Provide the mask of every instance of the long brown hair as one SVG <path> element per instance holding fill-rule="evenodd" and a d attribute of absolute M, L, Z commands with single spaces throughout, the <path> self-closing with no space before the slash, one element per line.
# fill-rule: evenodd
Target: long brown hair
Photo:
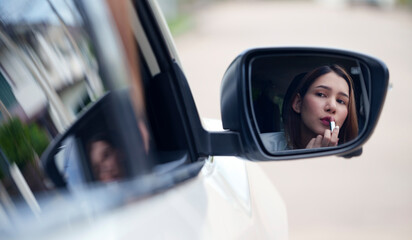
<path fill-rule="evenodd" d="M 307 73 L 297 75 L 289 86 L 285 96 L 282 111 L 282 115 L 285 131 L 286 138 L 288 142 L 289 147 L 293 149 L 305 148 L 305 142 L 303 144 L 300 129 L 301 123 L 301 116 L 292 109 L 292 100 L 299 94 L 303 99 L 310 86 L 321 76 L 331 72 L 335 73 L 346 81 L 349 87 L 349 93 L 348 114 L 343 124 L 340 128 L 339 135 L 339 144 L 347 142 L 357 137 L 358 133 L 358 124 L 355 100 L 353 85 L 354 87 L 353 81 L 349 74 L 341 67 L 335 64 L 328 66 L 321 66 Z"/>

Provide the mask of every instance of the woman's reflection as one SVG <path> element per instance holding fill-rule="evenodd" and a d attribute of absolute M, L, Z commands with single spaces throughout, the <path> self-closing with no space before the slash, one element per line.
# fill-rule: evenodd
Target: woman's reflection
<path fill-rule="evenodd" d="M 289 87 L 285 98 L 282 112 L 287 144 L 287 148 L 291 149 L 312 148 L 335 146 L 349 141 L 357 137 L 358 131 L 358 127 L 356 109 L 353 86 L 353 82 L 349 74 L 341 67 L 337 65 L 322 66 L 315 69 L 306 74 L 302 74 L 296 77 Z M 336 125 L 335 129 L 331 129 L 330 124 L 334 121 Z"/>
<path fill-rule="evenodd" d="M 121 155 L 118 149 L 108 137 L 104 134 L 96 134 L 89 142 L 88 147 L 88 151 L 91 163 L 93 173 L 97 181 L 108 182 L 122 179 L 124 176 L 124 171 L 121 159 Z"/>

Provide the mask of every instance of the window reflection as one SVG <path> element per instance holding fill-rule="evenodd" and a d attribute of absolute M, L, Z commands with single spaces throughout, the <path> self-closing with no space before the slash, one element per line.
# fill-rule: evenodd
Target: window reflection
<path fill-rule="evenodd" d="M 0 206 L 11 206 L 8 199 L 17 199 L 27 203 L 33 212 L 40 211 L 35 196 L 40 193 L 50 190 L 54 187 L 45 177 L 39 157 L 58 133 L 62 133 L 92 102 L 99 99 L 105 92 L 98 73 L 98 65 L 90 38 L 84 27 L 84 23 L 73 1 L 69 0 L 50 1 L 46 0 L 19 0 L 10 1 L 0 0 L 0 194 Z M 12 207 L 6 208 L 6 213 Z"/>
<path fill-rule="evenodd" d="M 95 38 L 93 43 L 77 7 L 71 0 L 28 0 L 8 1 L 0 0 L 0 236 L 4 228 L 2 216 L 3 211 L 15 224 L 29 215 L 46 216 L 55 201 L 65 201 L 60 193 L 60 187 L 65 187 L 70 192 L 78 192 L 101 186 L 117 186 L 133 177 L 145 174 L 151 170 L 154 161 L 147 160 L 151 157 L 150 133 L 145 113 L 144 90 L 137 67 L 139 66 L 134 37 L 131 32 L 121 36 L 122 42 L 112 41 L 115 37 L 116 31 L 102 31 L 93 27 L 90 31 L 104 32 L 103 37 Z M 83 12 L 95 11 L 102 13 L 101 18 L 112 20 L 101 8 L 95 9 L 82 2 Z M 105 72 L 105 83 L 122 82 L 109 90 L 100 79 L 99 72 Z M 117 17 L 116 26 L 121 29 L 124 11 L 113 11 Z M 127 45 L 128 52 L 126 65 L 121 44 Z M 92 139 L 100 133 L 107 134 L 110 139 Z M 51 153 L 44 154 L 45 149 L 52 143 Z M 112 54 L 110 58 L 103 54 L 102 48 Z M 99 51 L 100 61 L 98 65 L 95 51 Z M 17 212 L 18 219 L 13 219 L 13 212 Z M 111 197 L 100 200 L 111 202 Z M 113 0 L 111 7 L 119 6 Z M 103 24 L 107 28 L 114 27 L 109 24 Z M 103 3 L 93 1 L 90 5 Z M 39 161 L 42 154 L 44 162 Z M 141 188 L 145 190 L 150 184 Z M 98 66 L 106 66 L 100 70 Z"/>
<path fill-rule="evenodd" d="M 91 101 L 102 95 L 103 89 L 97 71 L 97 65 L 89 39 L 83 28 L 81 19 L 75 13 L 75 7 L 71 1 L 21 1 L 2 1 L 1 7 L 0 32 L 0 66 L 3 85 L 8 83 L 19 106 L 13 113 L 17 113 L 20 117 L 29 120 L 45 108 L 49 108 L 49 114 L 56 128 L 60 131 L 66 127 L 74 120 L 76 115 Z M 22 6 L 26 2 L 33 7 Z"/>

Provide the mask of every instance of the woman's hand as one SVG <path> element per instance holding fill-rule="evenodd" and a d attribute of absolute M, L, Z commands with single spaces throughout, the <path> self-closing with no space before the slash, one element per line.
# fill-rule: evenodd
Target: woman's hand
<path fill-rule="evenodd" d="M 306 149 L 313 148 L 329 147 L 336 146 L 338 145 L 339 137 L 338 139 L 339 130 L 339 126 L 336 126 L 332 133 L 330 129 L 326 129 L 323 136 L 322 135 L 318 135 L 316 138 L 312 138 L 309 142 L 306 147 Z"/>

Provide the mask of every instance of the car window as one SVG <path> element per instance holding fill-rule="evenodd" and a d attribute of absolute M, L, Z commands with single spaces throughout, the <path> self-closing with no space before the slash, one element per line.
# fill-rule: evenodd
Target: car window
<path fill-rule="evenodd" d="M 60 132 L 73 122 L 76 118 L 88 104 L 103 95 L 104 91 L 98 72 L 98 68 L 94 51 L 90 42 L 90 38 L 84 28 L 84 23 L 76 11 L 74 4 L 70 1 L 38 1 L 34 2 L 24 1 L 2 1 L 1 8 L 1 45 L 2 49 L 0 61 L 1 65 L 1 83 L 4 87 L 4 94 L 1 100 L 7 103 L 2 114 L 2 120 L 6 119 L 10 115 L 16 114 L 22 118 L 30 119 L 34 118 L 38 119 L 43 118 L 54 123 L 56 129 L 50 126 L 48 131 L 52 133 Z"/>
<path fill-rule="evenodd" d="M 46 150 L 54 146 L 56 152 L 48 153 L 66 184 L 70 187 L 81 186 L 91 182 L 105 182 L 117 181 L 147 171 L 149 162 L 148 145 L 150 133 L 144 113 L 143 89 L 133 90 L 133 83 L 117 83 L 131 75 L 134 80 L 139 77 L 125 72 L 115 64 L 127 65 L 117 59 L 124 59 L 122 54 L 110 48 L 110 42 L 122 46 L 114 34 L 104 36 L 105 46 L 115 56 L 102 56 L 101 46 L 96 43 L 96 36 L 89 30 L 87 21 L 78 2 L 69 0 L 59 1 L 50 0 L 32 1 L 19 0 L 17 1 L 0 1 L 0 211 L 8 216 L 14 212 L 28 208 L 31 213 L 38 214 L 46 209 L 38 201 L 45 196 L 54 196 L 60 186 L 47 172 L 50 161 L 42 161 Z M 2 214 L 0 220 L 0 233 L 9 222 Z M 101 59 L 113 61 L 112 65 L 102 63 Z M 105 27 L 109 29 L 116 23 L 110 22 Z M 101 1 L 96 7 L 103 13 Z M 132 156 L 135 161 L 126 163 Z M 133 100 L 130 96 L 130 90 L 134 93 Z"/>

